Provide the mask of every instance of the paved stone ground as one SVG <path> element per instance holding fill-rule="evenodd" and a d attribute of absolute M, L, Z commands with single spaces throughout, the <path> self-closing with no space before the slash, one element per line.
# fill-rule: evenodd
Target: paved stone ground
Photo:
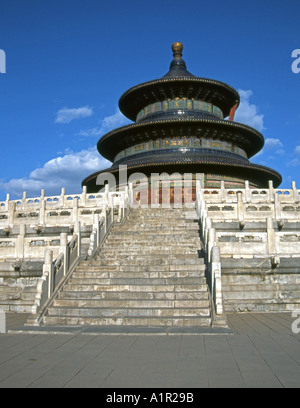
<path fill-rule="evenodd" d="M 266 387 L 283 388 L 300 387 L 300 334 L 293 334 L 291 327 L 293 320 L 291 313 L 285 314 L 232 314 L 227 316 L 229 324 L 233 331 L 231 335 L 173 335 L 169 336 L 139 335 L 106 335 L 80 333 L 68 334 L 50 334 L 16 333 L 0 334 L 0 388 L 81 388 L 92 387 L 112 389 L 127 388 L 145 388 L 149 389 L 164 388 L 181 389 L 231 387 Z M 8 314 L 7 319 L 7 330 L 22 326 L 26 319 L 26 315 Z"/>

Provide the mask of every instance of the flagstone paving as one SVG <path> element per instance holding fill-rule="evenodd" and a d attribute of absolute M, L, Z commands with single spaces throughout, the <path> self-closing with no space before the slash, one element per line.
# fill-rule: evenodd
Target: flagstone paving
<path fill-rule="evenodd" d="M 13 330 L 22 328 L 27 316 L 8 313 L 7 318 L 7 334 L 0 334 L 0 388 L 84 388 L 88 387 L 107 388 L 174 388 L 262 387 L 287 388 L 300 386 L 300 334 L 293 333 L 292 324 L 295 319 L 291 313 L 277 314 L 231 314 L 226 317 L 233 334 L 203 335 L 155 335 L 151 334 L 111 335 L 83 332 L 63 334 L 49 332 L 42 334 L 29 333 Z"/>

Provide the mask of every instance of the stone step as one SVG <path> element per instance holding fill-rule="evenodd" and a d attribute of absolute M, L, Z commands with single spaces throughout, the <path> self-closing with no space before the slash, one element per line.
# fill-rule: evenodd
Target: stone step
<path fill-rule="evenodd" d="M 134 326 L 157 327 L 169 327 L 173 326 L 180 327 L 207 327 L 211 326 L 211 319 L 206 317 L 172 318 L 160 318 L 144 316 L 142 317 L 129 317 L 101 318 L 97 317 L 93 318 L 69 317 L 61 317 L 53 315 L 52 317 L 44 316 L 44 324 L 48 325 L 83 326 L 93 326 L 97 325 L 102 326 Z"/>
<path fill-rule="evenodd" d="M 8 312 L 23 313 L 27 313 L 31 314 L 32 312 L 32 302 L 28 304 L 26 304 L 22 302 L 12 302 L 8 304 L 1 304 L 0 302 L 0 309 L 3 311 Z"/>
<path fill-rule="evenodd" d="M 161 234 L 161 230 L 155 234 L 155 238 L 149 243 L 149 236 L 153 236 L 153 234 L 144 234 L 143 231 L 135 231 L 130 233 L 118 232 L 111 233 L 104 244 L 115 242 L 120 243 L 124 242 L 126 243 L 133 242 L 137 243 L 142 246 L 148 245 L 150 243 L 155 246 L 168 242 L 169 243 L 188 245 L 192 245 L 196 243 L 201 242 L 201 239 L 198 231 L 196 232 L 184 232 L 180 234 L 171 233 L 170 235 L 165 233 Z"/>
<path fill-rule="evenodd" d="M 36 289 L 28 290 L 19 288 L 3 287 L 0 286 L 0 300 L 3 299 L 9 299 L 7 298 L 13 299 L 35 300 Z"/>
<path fill-rule="evenodd" d="M 127 228 L 123 226 L 121 226 L 114 230 L 113 233 L 129 233 L 138 231 L 143 233 L 144 234 L 152 234 L 156 232 L 156 231 L 161 233 L 162 234 L 169 234 L 172 232 L 176 232 L 178 233 L 183 232 L 187 232 L 191 231 L 198 232 L 200 229 L 199 225 L 195 224 L 184 225 L 166 226 L 166 225 L 162 223 L 158 225 L 143 224 L 137 225 L 133 225 Z"/>
<path fill-rule="evenodd" d="M 166 226 L 171 225 L 171 226 L 177 223 L 181 224 L 179 225 L 184 225 L 184 224 L 188 225 L 195 224 L 199 225 L 199 220 L 194 218 L 195 217 L 188 217 L 184 215 L 174 217 L 169 217 L 163 214 L 159 215 L 152 215 L 154 216 L 146 215 L 142 216 L 138 217 L 138 216 L 128 218 L 129 223 L 132 224 L 138 224 L 145 223 L 150 224 L 150 223 L 154 225 L 159 223 Z M 115 225 L 116 229 L 119 225 Z"/>
<path fill-rule="evenodd" d="M 165 229 L 199 229 L 199 221 L 195 222 L 194 220 L 188 219 L 180 219 L 172 220 L 168 220 L 162 217 L 161 219 L 141 219 L 131 222 L 129 226 L 128 224 L 123 225 L 119 224 L 114 226 L 113 231 L 122 231 L 125 229 L 130 230 L 134 230 L 140 228 L 147 229 L 158 228 L 160 227 Z"/>
<path fill-rule="evenodd" d="M 154 241 L 150 242 L 152 247 L 159 247 L 162 245 L 170 245 L 187 247 L 191 247 L 195 245 L 200 245 L 198 244 L 202 242 L 199 236 L 193 238 L 189 235 L 185 238 L 181 236 L 170 235 L 169 237 L 164 236 L 162 239 L 158 237 Z M 106 241 L 103 247 L 112 246 L 110 245 L 116 246 L 125 245 L 123 246 L 134 245 L 138 245 L 144 247 L 149 245 L 149 239 L 143 239 L 140 234 L 134 238 L 128 237 L 130 236 L 125 236 L 111 235 Z"/>
<path fill-rule="evenodd" d="M 156 232 L 146 233 L 143 231 L 125 231 L 112 234 L 110 236 L 112 240 L 116 239 L 117 240 L 123 240 L 127 241 L 132 240 L 141 240 L 141 242 L 145 241 L 149 243 L 149 240 L 155 241 L 158 240 L 166 242 L 167 241 L 173 242 L 174 240 L 178 239 L 183 242 L 187 242 L 191 239 L 200 239 L 199 233 L 190 231 L 174 231 L 171 233 L 167 231 L 160 230 Z"/>
<path fill-rule="evenodd" d="M 163 285 L 159 284 L 158 285 L 152 284 L 127 284 L 115 285 L 107 284 L 80 284 L 82 285 L 76 284 L 77 285 L 67 283 L 64 287 L 64 291 L 71 291 L 106 292 L 104 291 L 111 292 L 109 291 L 116 292 L 169 292 L 173 293 L 184 292 L 203 292 L 207 291 L 207 285 L 191 284 L 186 284 L 185 282 L 180 284 L 167 284 Z"/>
<path fill-rule="evenodd" d="M 181 251 L 188 250 L 188 251 L 192 250 L 196 253 L 198 251 L 203 249 L 203 243 L 199 240 L 192 242 L 169 241 L 168 239 L 163 240 L 156 244 L 151 237 L 151 239 L 143 241 L 142 244 L 135 239 L 129 240 L 113 240 L 107 243 L 99 250 L 104 251 L 104 250 L 117 251 L 126 251 L 131 249 L 134 251 L 138 251 L 140 250 L 145 251 L 149 251 L 154 254 L 156 250 L 156 253 L 161 253 L 165 255 L 170 253 L 172 255 L 177 253 L 175 249 L 180 249 Z M 184 255 L 184 253 L 181 254 Z"/>
<path fill-rule="evenodd" d="M 132 266 L 136 267 L 142 265 L 169 265 L 173 264 L 182 265 L 193 265 L 191 264 L 199 265 L 203 264 L 203 260 L 196 257 L 192 258 L 193 255 L 183 258 L 172 258 L 171 260 L 166 257 L 156 257 L 150 256 L 140 257 L 127 255 L 121 257 L 118 259 L 112 256 L 106 256 L 96 257 L 101 266 L 105 266 L 106 265 L 111 266 L 115 265 L 124 266 Z"/>
<path fill-rule="evenodd" d="M 83 262 L 76 267 L 76 272 L 89 272 L 93 273 L 110 272 L 146 272 L 167 272 L 190 271 L 194 271 L 205 272 L 206 268 L 205 264 L 200 262 L 196 264 L 184 265 L 173 264 L 159 265 L 142 265 L 136 266 L 108 265 L 100 265 L 98 260 L 96 264 L 84 263 Z"/>
<path fill-rule="evenodd" d="M 225 302 L 225 307 L 227 312 L 266 312 L 270 313 L 275 312 L 292 312 L 296 310 L 300 310 L 300 299 L 289 302 L 279 302 L 273 299 L 269 300 L 267 299 L 258 301 L 257 299 L 249 299 L 245 302 L 241 302 L 237 303 L 234 300 Z"/>
<path fill-rule="evenodd" d="M 138 213 L 142 214 L 145 213 L 150 213 L 152 212 L 156 214 L 159 213 L 164 212 L 169 213 L 167 212 L 174 213 L 178 213 L 180 214 L 184 212 L 193 212 L 195 208 L 195 203 L 189 203 L 188 206 L 182 205 L 179 206 L 179 207 L 171 205 L 159 204 L 151 204 L 151 206 L 145 207 L 140 207 L 137 209 L 133 210 L 130 214 L 131 215 Z"/>
<path fill-rule="evenodd" d="M 24 299 L 20 298 L 19 299 L 13 298 L 10 298 L 6 299 L 0 299 L 0 308 L 1 310 L 1 306 L 6 305 L 18 305 L 31 306 L 33 305 L 33 301 L 31 299 L 29 300 Z"/>
<path fill-rule="evenodd" d="M 117 300 L 97 299 L 58 299 L 54 301 L 53 306 L 59 308 L 103 308 L 112 309 L 110 308 L 122 309 L 126 308 L 133 309 L 137 308 L 140 309 L 162 309 L 160 310 L 175 308 L 173 309 L 185 308 L 183 309 L 190 308 L 198 308 L 200 309 L 205 308 L 209 308 L 209 300 L 140 300 L 142 299 L 134 300 L 125 300 L 121 299 Z"/>
<path fill-rule="evenodd" d="M 296 285 L 300 285 L 300 278 L 299 274 L 280 274 L 268 273 L 266 274 L 258 273 L 253 275 L 245 274 L 241 274 L 229 275 L 223 276 L 223 284 L 229 287 L 232 285 L 234 287 L 237 285 L 243 286 L 244 285 L 258 285 L 260 284 L 265 285 L 269 284 L 274 285 L 279 285 L 281 284 L 294 286 Z"/>
<path fill-rule="evenodd" d="M 134 217 L 151 216 L 158 216 L 167 215 L 171 217 L 177 216 L 176 217 L 176 218 L 181 216 L 192 215 L 196 217 L 195 205 L 193 209 L 193 207 L 186 209 L 188 208 L 167 208 L 169 207 L 163 208 L 147 208 L 149 209 L 144 208 L 136 211 L 132 211 L 128 214 L 130 218 Z"/>
<path fill-rule="evenodd" d="M 95 300 L 99 299 L 116 300 L 205 300 L 209 299 L 208 291 L 180 292 L 147 292 L 125 291 L 121 292 L 113 291 L 89 291 L 67 291 L 63 290 L 58 295 L 58 299 L 86 299 Z"/>
<path fill-rule="evenodd" d="M 155 254 L 164 254 L 168 253 L 173 255 L 180 254 L 184 255 L 190 252 L 197 255 L 202 248 L 201 245 L 187 245 L 183 246 L 179 245 L 170 245 L 165 243 L 158 246 L 141 246 L 133 244 L 124 245 L 114 244 L 113 243 L 110 245 L 106 245 L 100 249 L 100 253 L 105 253 L 103 252 L 119 254 L 118 253 L 126 252 L 124 251 L 140 254 L 140 250 L 141 251 L 150 255 Z"/>
<path fill-rule="evenodd" d="M 137 221 L 144 218 L 154 219 L 157 218 L 162 218 L 168 220 L 174 221 L 174 219 L 187 218 L 191 218 L 197 219 L 197 215 L 195 209 L 193 209 L 188 211 L 178 208 L 180 209 L 170 211 L 167 209 L 160 210 L 156 209 L 152 211 L 153 210 L 137 211 L 133 211 L 128 214 L 128 219 L 131 220 L 135 219 Z"/>
<path fill-rule="evenodd" d="M 283 283 L 270 283 L 266 282 L 268 283 L 262 283 L 254 284 L 256 283 L 242 284 L 229 284 L 231 285 L 225 284 L 223 285 L 223 289 L 224 293 L 226 292 L 230 293 L 230 292 L 234 293 L 245 292 L 266 292 L 273 291 L 274 293 L 284 291 L 291 292 L 296 291 L 300 291 L 300 284 L 295 284 L 291 283 L 287 284 Z"/>
<path fill-rule="evenodd" d="M 186 206 L 182 204 L 177 207 L 178 206 L 172 206 L 166 205 L 162 206 L 162 204 L 152 204 L 151 206 L 145 207 L 140 207 L 129 213 L 130 217 L 136 214 L 143 214 L 152 213 L 154 214 L 167 213 L 179 215 L 185 213 L 193 213 L 195 210 L 195 203 L 191 203 Z"/>
<path fill-rule="evenodd" d="M 113 256 L 119 259 L 128 255 L 133 256 L 140 256 L 142 253 L 144 257 L 146 255 L 158 256 L 162 256 L 166 257 L 167 252 L 169 256 L 172 255 L 186 255 L 188 256 L 193 255 L 197 255 L 200 249 L 194 248 L 175 248 L 177 247 L 171 248 L 154 248 L 144 247 L 146 248 L 141 247 L 135 248 L 131 247 L 127 248 L 113 248 L 105 247 L 100 250 L 98 257 L 111 257 Z"/>
<path fill-rule="evenodd" d="M 81 272 L 73 271 L 72 278 L 92 279 L 96 277 L 97 278 L 109 279 L 120 278 L 153 278 L 183 278 L 188 277 L 197 278 L 201 278 L 205 279 L 204 272 L 194 271 L 178 271 L 168 272 L 170 271 L 162 272 L 135 272 L 137 271 L 129 272 L 100 272 L 96 273 L 87 271 L 88 272 Z"/>
<path fill-rule="evenodd" d="M 160 240 L 168 239 L 168 237 L 174 237 L 187 238 L 192 237 L 190 238 L 195 238 L 199 237 L 199 230 L 172 230 L 174 231 L 165 230 L 161 228 L 157 228 L 156 230 L 150 231 L 145 231 L 144 229 L 129 231 L 131 230 L 117 231 L 113 231 L 111 237 L 115 236 L 124 237 L 126 240 L 126 237 L 133 238 L 133 239 L 137 237 L 141 239 L 147 239 L 151 238 L 155 239 L 162 239 Z"/>
<path fill-rule="evenodd" d="M 278 301 L 284 303 L 288 302 L 292 300 L 293 301 L 300 299 L 300 288 L 297 290 L 290 291 L 283 287 L 283 288 L 278 290 L 273 287 L 265 291 L 263 288 L 257 290 L 249 291 L 242 290 L 238 291 L 228 291 L 224 290 L 223 295 L 224 300 L 234 300 L 235 302 L 244 301 L 247 299 L 265 300 L 269 299 L 278 302 Z"/>
<path fill-rule="evenodd" d="M 167 250 L 163 253 L 157 254 L 144 254 L 142 250 L 142 252 L 135 256 L 130 255 L 127 251 L 124 255 L 120 256 L 116 259 L 113 254 L 108 254 L 106 257 L 105 253 L 95 259 L 101 262 L 105 256 L 105 258 L 109 257 L 114 261 L 122 260 L 126 260 L 126 259 L 139 262 L 139 261 L 146 262 L 153 261 L 153 265 L 154 264 L 159 261 L 163 261 L 168 262 L 175 261 L 179 263 L 181 260 L 187 264 L 195 262 L 192 261 L 203 261 L 203 258 L 199 257 L 198 253 L 190 254 L 188 256 L 185 254 L 169 254 Z"/>
<path fill-rule="evenodd" d="M 165 317 L 209 317 L 209 310 L 206 308 L 173 308 L 140 308 L 136 307 L 130 308 L 125 308 L 121 307 L 117 308 L 95 307 L 94 308 L 88 307 L 87 308 L 81 307 L 49 307 L 47 312 L 49 316 L 55 315 L 53 316 L 73 317 L 71 316 L 80 317 L 94 317 L 98 318 L 105 317 L 111 318 L 122 317 L 139 317 L 143 316 L 164 318 Z"/>
<path fill-rule="evenodd" d="M 20 293 L 22 291 L 22 287 L 18 286 L 10 286 L 7 284 L 1 284 L 0 287 L 0 293 Z"/>
<path fill-rule="evenodd" d="M 203 285 L 206 283 L 206 279 L 204 278 L 185 277 L 184 279 L 181 277 L 154 278 L 142 278 L 138 277 L 130 278 L 111 278 L 107 279 L 103 278 L 79 278 L 71 277 L 68 282 L 68 285 L 76 285 L 80 286 L 84 284 L 91 285 L 114 285 L 118 286 L 123 285 L 149 285 L 147 286 L 156 285 L 179 285 L 183 283 L 186 285 Z"/>

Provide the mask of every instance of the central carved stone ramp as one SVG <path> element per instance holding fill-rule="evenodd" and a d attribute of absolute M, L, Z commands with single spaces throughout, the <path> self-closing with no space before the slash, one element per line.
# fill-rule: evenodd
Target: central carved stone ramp
<path fill-rule="evenodd" d="M 204 259 L 200 257 L 202 245 L 199 235 L 199 225 L 193 218 L 195 211 L 191 213 L 185 209 L 167 209 L 160 208 L 132 210 L 124 224 L 118 224 L 114 226 L 96 259 L 81 262 L 60 292 L 44 318 L 44 325 L 111 326 L 172 327 L 211 327 L 211 314 L 208 288 L 206 283 Z M 187 218 L 192 214 L 192 219 Z"/>

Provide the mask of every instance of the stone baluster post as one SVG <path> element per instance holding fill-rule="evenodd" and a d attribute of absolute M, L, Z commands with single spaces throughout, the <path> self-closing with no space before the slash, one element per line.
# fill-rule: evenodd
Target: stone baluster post
<path fill-rule="evenodd" d="M 65 201 L 65 188 L 62 188 L 60 198 L 60 206 L 63 207 L 64 207 Z"/>
<path fill-rule="evenodd" d="M 45 262 L 43 266 L 43 275 L 46 274 L 48 275 L 48 298 L 50 298 L 51 297 L 53 293 L 54 283 L 54 277 L 53 258 L 53 251 L 51 250 L 46 250 L 45 253 Z"/>
<path fill-rule="evenodd" d="M 83 186 L 83 190 L 81 196 L 81 203 L 82 207 L 85 207 L 86 205 L 87 188 L 86 186 L 85 186 Z"/>
<path fill-rule="evenodd" d="M 211 264 L 210 262 L 211 268 L 211 293 L 215 304 L 215 272 L 219 269 L 220 257 L 220 253 L 219 248 L 215 246 L 215 247 L 212 248 L 211 253 Z"/>
<path fill-rule="evenodd" d="M 25 241 L 26 225 L 24 224 L 20 224 L 20 229 L 16 244 L 16 258 L 21 259 L 25 258 L 24 257 L 25 250 L 24 245 L 25 245 Z"/>
<path fill-rule="evenodd" d="M 10 194 L 7 194 L 6 197 L 5 207 L 5 211 L 8 212 L 9 210 L 10 198 Z"/>
<path fill-rule="evenodd" d="M 23 210 L 26 208 L 26 202 L 27 196 L 27 192 L 23 192 L 23 196 L 21 202 L 22 202 L 21 206 Z"/>
<path fill-rule="evenodd" d="M 245 181 L 245 196 L 244 198 L 246 203 L 249 203 L 250 199 L 250 185 L 249 181 Z"/>
<path fill-rule="evenodd" d="M 128 190 L 129 198 L 129 206 L 132 207 L 133 205 L 133 184 L 131 183 L 128 184 L 129 192 Z"/>
<path fill-rule="evenodd" d="M 74 233 L 77 234 L 78 238 L 78 255 L 80 258 L 81 254 L 81 248 L 82 244 L 81 239 L 81 223 L 78 221 L 76 221 L 74 225 Z"/>
<path fill-rule="evenodd" d="M 109 197 L 109 184 L 106 184 L 105 187 L 104 199 L 108 206 L 110 206 Z"/>
<path fill-rule="evenodd" d="M 208 259 L 208 263 L 212 262 L 211 261 L 212 252 L 212 248 L 215 246 L 216 240 L 216 230 L 213 228 L 209 228 L 208 233 L 207 253 Z"/>
<path fill-rule="evenodd" d="M 14 225 L 15 212 L 16 208 L 16 203 L 11 201 L 9 202 L 8 203 L 8 222 L 9 226 L 13 227 Z"/>
<path fill-rule="evenodd" d="M 0 334 L 5 334 L 6 332 L 6 314 L 4 310 L 0 310 Z"/>
<path fill-rule="evenodd" d="M 267 220 L 267 232 L 268 246 L 268 250 L 270 255 L 272 254 L 273 256 L 276 252 L 275 237 L 275 232 L 273 224 L 273 220 L 272 217 L 268 217 Z"/>
<path fill-rule="evenodd" d="M 46 223 L 45 216 L 46 218 L 46 209 L 45 194 L 45 190 L 41 190 L 40 203 L 40 215 L 39 224 L 41 225 L 45 225 Z"/>
<path fill-rule="evenodd" d="M 75 225 L 76 221 L 78 221 L 78 201 L 80 201 L 76 198 L 74 198 L 73 201 L 73 221 Z"/>
<path fill-rule="evenodd" d="M 221 198 L 221 202 L 226 202 L 226 195 L 225 182 L 223 179 L 221 182 L 221 186 L 220 193 L 221 197 L 219 198 Z"/>
<path fill-rule="evenodd" d="M 222 292 L 221 269 L 221 256 L 220 249 L 217 245 L 212 248 L 212 259 L 211 263 L 212 273 L 212 283 L 213 281 L 212 293 L 214 300 L 215 307 L 215 311 L 217 315 L 222 315 L 223 313 L 223 299 Z"/>
<path fill-rule="evenodd" d="M 125 217 L 125 214 L 128 207 L 129 199 L 129 195 L 128 186 L 126 186 L 124 192 L 122 207 L 122 218 Z"/>
<path fill-rule="evenodd" d="M 64 255 L 64 277 L 67 274 L 69 266 L 69 260 L 68 241 L 68 237 L 67 233 L 61 233 L 60 236 L 60 244 L 59 253 Z"/>
<path fill-rule="evenodd" d="M 121 194 L 119 197 L 118 212 L 118 216 L 117 220 L 118 224 L 120 222 L 122 218 L 123 208 L 123 197 Z"/>
<path fill-rule="evenodd" d="M 210 217 L 206 217 L 205 219 L 204 234 L 204 241 L 207 245 L 208 239 L 209 230 L 212 228 L 212 221 Z"/>
<path fill-rule="evenodd" d="M 201 191 L 202 186 L 201 188 L 201 182 L 202 181 L 198 180 L 196 182 L 196 197 L 200 197 Z"/>
<path fill-rule="evenodd" d="M 96 246 L 97 248 L 100 242 L 100 236 L 99 219 L 99 214 L 93 214 L 93 231 L 95 231 L 96 235 Z"/>
<path fill-rule="evenodd" d="M 293 199 L 294 202 L 299 202 L 300 197 L 296 186 L 296 182 L 294 180 L 292 183 Z"/>
<path fill-rule="evenodd" d="M 103 216 L 104 220 L 104 226 L 105 234 L 107 233 L 108 227 L 108 207 L 106 202 L 104 202 L 103 205 L 102 213 L 101 215 Z"/>
<path fill-rule="evenodd" d="M 269 203 L 272 202 L 276 201 L 275 200 L 274 193 L 274 189 L 273 182 L 271 179 L 269 182 L 269 187 L 268 196 L 269 194 L 268 201 Z"/>
<path fill-rule="evenodd" d="M 237 195 L 237 214 L 238 220 L 239 222 L 243 221 L 245 216 L 244 211 L 243 193 L 242 192 L 238 192 Z"/>
<path fill-rule="evenodd" d="M 280 194 L 275 193 L 274 196 L 274 203 L 275 219 L 278 221 L 280 221 L 282 216 L 281 207 L 281 201 L 279 195 Z"/>

